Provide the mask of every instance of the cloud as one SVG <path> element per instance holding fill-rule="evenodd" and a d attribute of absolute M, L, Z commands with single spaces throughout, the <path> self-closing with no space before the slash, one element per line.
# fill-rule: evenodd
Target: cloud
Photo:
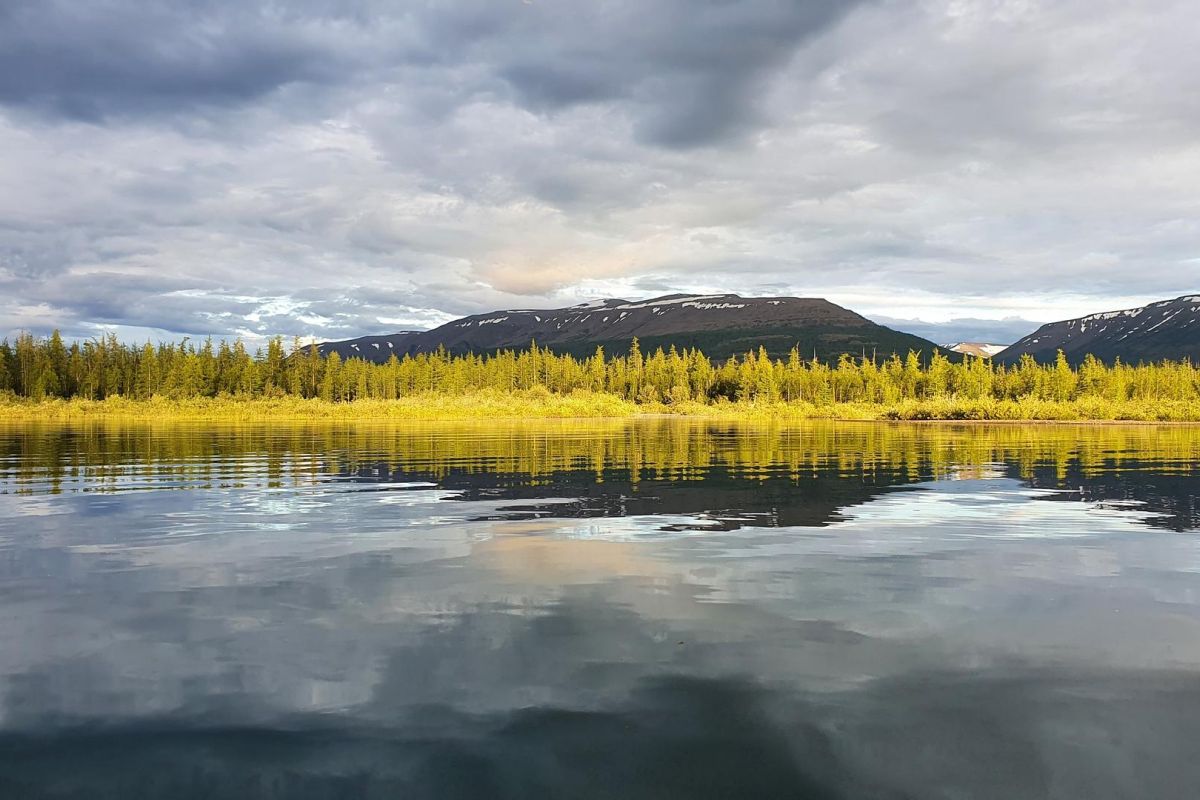
<path fill-rule="evenodd" d="M 57 326 L 87 333 L 105 325 L 173 335 L 202 332 L 338 336 L 386 331 L 400 319 L 424 326 L 452 316 L 504 306 L 561 305 L 601 295 L 641 296 L 668 291 L 727 291 L 824 296 L 871 316 L 913 320 L 970 319 L 1004 321 L 1064 318 L 1194 292 L 1200 230 L 1194 211 L 1200 100 L 1191 88 L 1200 60 L 1189 38 L 1193 9 L 1184 0 L 1038 4 L 1001 0 L 915 0 L 608 3 L 471 0 L 454 4 L 316 0 L 286 4 L 201 0 L 145 6 L 131 0 L 0 2 L 0 184 L 16 189 L 0 194 L 0 333 Z M 128 276 L 118 292 L 102 284 L 111 275 Z"/>
<path fill-rule="evenodd" d="M 188 110 L 206 104 L 224 105 L 245 103 L 291 82 L 330 81 L 353 66 L 350 49 L 340 50 L 309 20 L 288 17 L 265 7 L 214 0 L 148 5 L 113 0 L 86 3 L 69 0 L 49 0 L 36 4 L 9 2 L 0 6 L 0 102 L 32 108 L 72 118 L 93 120 L 112 115 Z"/>
<path fill-rule="evenodd" d="M 798 3 L 757 0 L 742 2 L 672 0 L 654 4 L 542 4 L 523 17 L 516 27 L 526 33 L 527 47 L 501 50 L 497 73 L 514 89 L 522 106 L 539 111 L 551 111 L 580 104 L 621 101 L 633 118 L 636 137 L 654 145 L 682 149 L 715 144 L 754 129 L 771 115 L 760 103 L 765 83 L 805 42 L 829 29 L 845 12 L 860 3 L 843 0 L 810 0 Z"/>

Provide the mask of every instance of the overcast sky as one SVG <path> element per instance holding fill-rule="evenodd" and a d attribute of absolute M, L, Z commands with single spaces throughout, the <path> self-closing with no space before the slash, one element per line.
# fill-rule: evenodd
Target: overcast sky
<path fill-rule="evenodd" d="M 78 338 L 109 329 L 126 338 L 285 334 L 334 338 L 430 326 L 463 314 L 510 306 L 564 305 L 604 296 L 636 298 L 678 291 L 820 296 L 928 337 L 1015 339 L 1037 323 L 1200 291 L 1200 27 L 1195 0 L 627 0 L 155 0 L 0 0 L 0 334 L 57 327 Z"/>

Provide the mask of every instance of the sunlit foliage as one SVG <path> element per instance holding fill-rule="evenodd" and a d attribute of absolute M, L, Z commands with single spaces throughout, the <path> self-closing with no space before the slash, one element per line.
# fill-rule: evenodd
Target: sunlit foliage
<path fill-rule="evenodd" d="M 785 359 L 770 359 L 763 348 L 717 364 L 696 349 L 641 352 L 635 339 L 629 353 L 609 357 L 600 348 L 588 359 L 558 354 L 533 344 L 526 350 L 460 355 L 443 352 L 391 358 L 383 364 L 331 355 L 327 359 L 296 341 L 288 354 L 281 339 L 270 340 L 265 351 L 249 352 L 240 341 L 127 346 L 110 337 L 67 346 L 57 333 L 43 341 L 26 334 L 0 345 L 0 394 L 27 401 L 67 400 L 120 402 L 157 400 L 162 408 L 214 408 L 212 401 L 264 400 L 280 414 L 343 416 L 359 412 L 329 407 L 376 400 L 372 413 L 388 416 L 580 415 L 615 416 L 643 411 L 675 413 L 745 413 L 909 419 L 1101 419 L 1200 420 L 1200 370 L 1188 362 L 1107 365 L 1091 357 L 1074 369 L 1061 354 L 1056 364 L 1040 365 L 1027 356 L 1011 367 L 973 356 L 956 362 L 937 352 L 925 360 L 914 353 L 882 360 L 844 356 L 834 363 L 802 358 L 796 349 Z"/>

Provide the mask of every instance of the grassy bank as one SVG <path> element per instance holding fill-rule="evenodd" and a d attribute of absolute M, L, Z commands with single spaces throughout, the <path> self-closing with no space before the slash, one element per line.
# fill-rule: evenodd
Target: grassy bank
<path fill-rule="evenodd" d="M 336 421 L 570 418 L 627 418 L 651 415 L 668 415 L 731 419 L 970 420 L 1200 422 L 1200 403 L 1185 401 L 1115 402 L 1092 398 L 1056 402 L 1033 398 L 1018 400 L 959 400 L 952 398 L 901 401 L 892 404 L 842 403 L 823 404 L 750 401 L 732 402 L 633 403 L 616 395 L 579 390 L 562 395 L 538 389 L 514 392 L 478 391 L 459 394 L 432 393 L 391 400 L 330 401 L 292 397 L 243 399 L 235 397 L 133 400 L 114 398 L 98 401 L 74 399 L 33 401 L 14 397 L 0 398 L 0 421 L 76 421 L 94 419 L 209 421 L 331 420 Z"/>

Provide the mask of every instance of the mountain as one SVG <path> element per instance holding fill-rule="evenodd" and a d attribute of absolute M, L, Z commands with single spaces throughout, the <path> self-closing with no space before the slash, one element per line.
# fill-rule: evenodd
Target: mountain
<path fill-rule="evenodd" d="M 783 357 L 796 345 L 804 357 L 835 358 L 843 353 L 888 355 L 913 350 L 931 353 L 937 346 L 928 340 L 884 327 L 824 299 L 787 297 L 747 298 L 736 295 L 675 295 L 634 302 L 618 299 L 599 300 L 566 308 L 504 310 L 465 317 L 425 332 L 405 332 L 320 344 L 321 354 L 336 352 L 344 358 L 357 357 L 383 363 L 391 356 L 435 351 L 440 346 L 453 353 L 483 353 L 528 347 L 532 340 L 555 351 L 579 356 L 591 354 L 600 345 L 609 353 L 625 353 L 636 336 L 644 352 L 673 345 L 682 348 L 698 347 L 713 358 L 721 359 L 764 346 L 772 356 Z"/>
<path fill-rule="evenodd" d="M 997 360 L 1011 363 L 1027 353 L 1039 361 L 1053 361 L 1061 348 L 1071 362 L 1078 363 L 1089 353 L 1109 363 L 1118 358 L 1127 363 L 1188 358 L 1200 362 L 1200 294 L 1153 303 L 1139 308 L 1100 313 L 1074 319 L 1047 324 L 1017 342 L 996 356 Z"/>
<path fill-rule="evenodd" d="M 992 357 L 1006 349 L 1009 345 L 1004 345 L 976 342 L 957 342 L 959 343 L 946 344 L 941 346 L 942 349 L 963 354 L 981 357 Z"/>

